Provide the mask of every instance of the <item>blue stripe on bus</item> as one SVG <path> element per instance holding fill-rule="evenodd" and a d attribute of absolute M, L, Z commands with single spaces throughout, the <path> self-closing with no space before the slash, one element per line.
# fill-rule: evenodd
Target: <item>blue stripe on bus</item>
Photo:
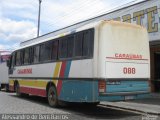
<path fill-rule="evenodd" d="M 132 80 L 134 81 L 121 81 L 121 84 L 119 85 L 106 85 L 106 92 L 125 92 L 140 91 L 149 91 L 149 86 L 148 81 L 138 81 Z"/>
<path fill-rule="evenodd" d="M 67 78 L 68 78 L 71 65 L 71 61 L 66 61 L 66 65 L 64 69 L 64 76 L 62 77 Z M 64 92 L 63 94 L 65 84 L 64 83 L 62 80 L 62 89 L 60 93 L 59 94 L 59 99 L 63 100 L 64 98 L 63 99 L 64 96 Z"/>
<path fill-rule="evenodd" d="M 61 94 L 59 97 L 59 100 L 67 101 L 72 102 L 98 102 L 98 81 L 92 81 L 82 80 L 78 80 L 74 79 L 76 80 L 69 80 L 63 81 L 63 85 L 62 89 Z"/>
<path fill-rule="evenodd" d="M 64 76 L 66 79 L 69 75 L 71 63 L 71 61 L 67 61 L 65 71 Z"/>

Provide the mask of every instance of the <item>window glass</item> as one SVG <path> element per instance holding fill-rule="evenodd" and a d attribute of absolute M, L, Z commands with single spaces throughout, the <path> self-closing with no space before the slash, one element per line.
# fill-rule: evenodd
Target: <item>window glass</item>
<path fill-rule="evenodd" d="M 24 54 L 25 50 L 23 48 L 20 52 L 20 57 L 22 66 L 24 63 Z"/>
<path fill-rule="evenodd" d="M 28 64 L 29 62 L 29 48 L 26 48 L 24 51 L 24 64 Z"/>
<path fill-rule="evenodd" d="M 52 42 L 49 42 L 45 43 L 45 48 L 44 53 L 43 57 L 44 55 L 44 61 L 46 61 L 51 60 L 51 56 L 52 48 Z"/>
<path fill-rule="evenodd" d="M 83 33 L 83 56 L 88 56 L 89 52 L 89 40 L 90 38 L 89 33 L 90 32 L 86 31 Z"/>
<path fill-rule="evenodd" d="M 52 56 L 52 60 L 56 60 L 58 55 L 57 56 L 58 52 L 58 41 L 53 41 L 52 44 L 52 54 L 51 58 Z"/>
<path fill-rule="evenodd" d="M 52 60 L 63 59 L 68 58 L 73 59 L 77 57 L 82 59 L 85 58 L 92 57 L 93 55 L 93 47 L 94 37 L 94 33 L 93 29 L 89 29 L 91 30 L 88 30 L 80 32 L 70 35 L 63 37 L 58 40 L 55 40 L 51 41 L 38 45 L 28 48 L 16 52 L 15 57 L 15 62 L 14 62 L 14 58 L 13 56 L 12 65 L 16 64 L 17 65 L 33 63 L 37 63 L 40 61 L 42 62 Z"/>
<path fill-rule="evenodd" d="M 41 44 L 40 47 L 40 60 L 41 62 L 45 60 L 44 56 L 45 52 L 45 44 Z"/>
<path fill-rule="evenodd" d="M 34 61 L 34 51 L 33 47 L 30 47 L 29 50 L 29 63 L 33 63 Z"/>
<path fill-rule="evenodd" d="M 15 51 L 12 55 L 11 60 L 11 65 L 12 63 L 11 67 L 14 67 L 15 63 Z"/>
<path fill-rule="evenodd" d="M 74 36 L 73 35 L 67 38 L 67 57 L 69 58 L 73 57 L 74 51 Z"/>
<path fill-rule="evenodd" d="M 89 56 L 92 57 L 93 57 L 94 44 L 94 29 L 91 29 L 90 32 L 90 40 L 89 44 L 90 48 L 90 52 Z"/>
<path fill-rule="evenodd" d="M 16 54 L 16 65 L 21 65 L 20 58 L 20 51 L 17 51 Z"/>
<path fill-rule="evenodd" d="M 82 55 L 82 46 L 83 34 L 81 33 L 77 33 L 75 39 L 75 57 L 83 56 Z"/>
<path fill-rule="evenodd" d="M 63 38 L 61 40 L 60 38 L 59 45 L 59 58 L 66 58 L 67 56 L 67 39 Z"/>
<path fill-rule="evenodd" d="M 33 61 L 34 63 L 38 63 L 39 61 L 39 50 L 40 46 L 38 45 L 36 46 L 34 46 L 33 51 L 33 55 L 34 53 L 33 57 Z"/>
<path fill-rule="evenodd" d="M 93 35 L 91 31 L 92 30 L 87 30 L 89 31 L 85 31 L 83 35 L 83 56 L 91 57 L 93 53 L 93 36 L 92 38 Z"/>

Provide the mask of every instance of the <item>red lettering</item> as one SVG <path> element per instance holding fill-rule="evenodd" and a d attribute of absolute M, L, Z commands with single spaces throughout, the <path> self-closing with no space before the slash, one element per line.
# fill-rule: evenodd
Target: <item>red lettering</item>
<path fill-rule="evenodd" d="M 136 74 L 136 69 L 135 68 L 125 67 L 123 69 L 123 73 L 126 74 Z"/>
<path fill-rule="evenodd" d="M 118 56 L 117 52 L 115 55 L 116 59 Z"/>
<path fill-rule="evenodd" d="M 115 56 L 115 58 L 126 59 L 142 59 L 142 55 L 134 54 L 120 54 L 116 53 Z"/>
<path fill-rule="evenodd" d="M 30 69 L 21 69 L 17 70 L 17 73 L 20 74 L 32 74 L 32 68 L 28 68 Z"/>

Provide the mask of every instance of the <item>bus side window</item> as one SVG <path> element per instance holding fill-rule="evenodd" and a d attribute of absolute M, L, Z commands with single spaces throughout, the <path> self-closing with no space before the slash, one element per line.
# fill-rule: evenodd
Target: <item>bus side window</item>
<path fill-rule="evenodd" d="M 81 57 L 82 55 L 82 46 L 83 34 L 81 33 L 77 33 L 75 37 L 75 55 L 73 56 L 77 57 Z"/>
<path fill-rule="evenodd" d="M 38 63 L 39 61 L 39 51 L 40 47 L 41 46 L 37 45 L 35 47 L 34 45 L 33 52 L 34 55 L 33 56 L 33 61 L 34 63 Z"/>
<path fill-rule="evenodd" d="M 67 38 L 67 58 L 72 58 L 74 53 L 74 35 L 70 36 Z"/>
<path fill-rule="evenodd" d="M 93 37 L 93 33 L 92 32 L 94 31 L 89 30 L 87 32 L 86 30 L 83 34 L 83 56 L 86 57 L 92 57 L 93 53 L 93 40 L 94 42 L 92 35 Z"/>
<path fill-rule="evenodd" d="M 59 56 L 58 56 L 61 60 L 61 58 L 64 59 L 62 58 L 67 58 L 67 39 L 66 38 L 62 38 L 61 40 L 60 38 L 59 45 Z"/>
<path fill-rule="evenodd" d="M 24 64 L 28 64 L 29 62 L 29 48 L 26 48 L 24 51 Z"/>
<path fill-rule="evenodd" d="M 31 65 L 34 61 L 34 57 L 33 54 L 34 56 L 34 51 L 33 47 L 30 47 L 29 50 L 29 63 L 31 63 Z"/>
<path fill-rule="evenodd" d="M 45 44 L 44 43 L 40 45 L 40 56 L 39 54 L 40 57 L 39 59 L 41 63 L 42 62 L 45 60 L 44 53 L 45 55 Z"/>
<path fill-rule="evenodd" d="M 25 64 L 24 63 L 24 50 L 23 48 L 20 52 L 21 61 L 21 65 Z"/>
<path fill-rule="evenodd" d="M 52 42 L 46 42 L 45 45 L 43 57 L 44 57 L 44 61 L 48 61 L 51 60 L 51 56 L 52 48 Z"/>
<path fill-rule="evenodd" d="M 15 53 L 12 54 L 11 63 L 11 64 L 12 69 L 15 65 Z"/>
<path fill-rule="evenodd" d="M 58 40 L 54 41 L 52 43 L 52 52 L 51 55 L 52 53 L 51 58 L 53 60 L 57 60 L 58 54 Z"/>
<path fill-rule="evenodd" d="M 17 51 L 16 54 L 16 65 L 18 65 L 16 66 L 21 65 L 20 58 L 20 51 Z"/>

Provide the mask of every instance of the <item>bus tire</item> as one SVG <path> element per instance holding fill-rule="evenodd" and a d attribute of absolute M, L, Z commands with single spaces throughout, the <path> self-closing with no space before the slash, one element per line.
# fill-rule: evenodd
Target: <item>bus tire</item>
<path fill-rule="evenodd" d="M 58 101 L 58 97 L 56 88 L 54 86 L 50 86 L 47 92 L 47 98 L 48 102 L 51 107 L 58 107 L 59 106 Z"/>
<path fill-rule="evenodd" d="M 19 83 L 17 82 L 15 86 L 15 91 L 17 96 L 21 96 Z"/>

